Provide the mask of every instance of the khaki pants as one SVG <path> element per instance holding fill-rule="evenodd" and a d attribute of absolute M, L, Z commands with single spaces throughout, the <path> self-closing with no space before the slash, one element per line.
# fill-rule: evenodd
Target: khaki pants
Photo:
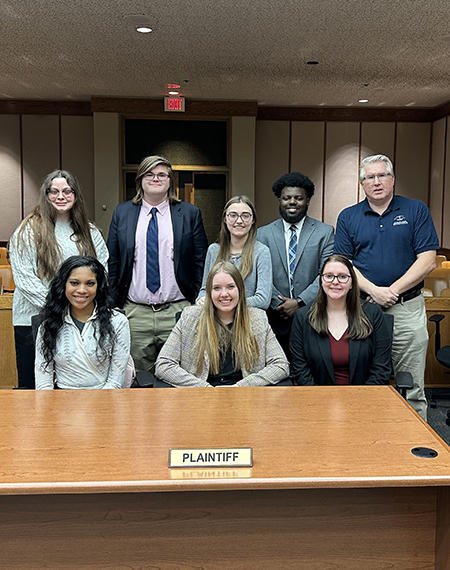
<path fill-rule="evenodd" d="M 384 311 L 394 316 L 394 328 L 392 352 L 392 359 L 395 373 L 399 371 L 409 371 L 412 375 L 414 383 L 413 389 L 407 391 L 407 399 L 410 404 L 421 416 L 425 421 L 427 417 L 427 402 L 424 390 L 424 378 L 428 340 L 426 312 L 423 296 L 421 295 L 413 299 L 393 306 Z"/>
<path fill-rule="evenodd" d="M 186 300 L 177 301 L 170 304 L 167 308 L 160 311 L 154 311 L 150 306 L 134 303 L 127 300 L 124 306 L 124 309 L 129 322 L 131 337 L 131 346 L 130 351 L 136 367 L 136 371 L 147 370 L 154 373 L 156 359 L 163 345 L 167 339 L 175 324 L 176 320 L 176 314 L 191 304 Z"/>

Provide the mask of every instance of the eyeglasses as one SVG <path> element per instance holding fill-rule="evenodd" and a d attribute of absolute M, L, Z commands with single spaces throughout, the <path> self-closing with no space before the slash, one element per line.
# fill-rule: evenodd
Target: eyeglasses
<path fill-rule="evenodd" d="M 381 174 L 373 175 L 368 175 L 364 177 L 363 181 L 366 181 L 370 183 L 374 183 L 376 178 L 378 178 L 379 182 L 384 182 L 387 177 L 392 175 L 389 173 L 379 173 Z"/>
<path fill-rule="evenodd" d="M 330 273 L 326 273 L 321 275 L 324 282 L 328 283 L 332 283 L 336 278 L 340 284 L 346 284 L 349 280 L 351 276 L 347 274 L 343 274 L 335 275 Z"/>
<path fill-rule="evenodd" d="M 160 181 L 164 181 L 169 178 L 169 175 L 166 173 L 155 173 L 149 172 L 144 175 L 144 178 L 147 179 L 154 180 L 152 179 L 156 178 Z"/>
<path fill-rule="evenodd" d="M 64 197 L 69 197 L 70 195 L 75 193 L 73 189 L 69 188 L 65 188 L 62 190 L 58 190 L 51 188 L 47 190 L 47 195 L 48 195 L 50 199 L 54 199 L 60 195 L 62 193 Z"/>
<path fill-rule="evenodd" d="M 230 222 L 234 223 L 235 222 L 240 218 L 241 219 L 243 223 L 248 223 L 252 219 L 253 215 L 252 213 L 245 212 L 241 214 L 237 214 L 236 212 L 230 212 L 226 214 L 226 216 Z"/>

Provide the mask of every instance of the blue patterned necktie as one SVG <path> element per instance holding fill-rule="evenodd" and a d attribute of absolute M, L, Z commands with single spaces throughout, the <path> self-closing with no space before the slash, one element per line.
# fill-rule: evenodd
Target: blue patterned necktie
<path fill-rule="evenodd" d="M 289 268 L 290 286 L 291 298 L 295 298 L 294 291 L 294 270 L 296 258 L 297 250 L 297 229 L 295 225 L 291 225 L 290 229 L 291 231 L 291 235 L 289 245 Z"/>
<path fill-rule="evenodd" d="M 151 218 L 148 225 L 147 234 L 146 261 L 146 274 L 147 288 L 154 294 L 160 287 L 159 255 L 158 238 L 158 224 L 156 215 L 157 211 L 156 207 L 151 208 Z"/>

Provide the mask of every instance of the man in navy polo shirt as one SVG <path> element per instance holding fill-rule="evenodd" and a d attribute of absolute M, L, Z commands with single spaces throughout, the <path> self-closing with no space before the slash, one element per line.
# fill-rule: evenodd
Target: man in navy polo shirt
<path fill-rule="evenodd" d="M 411 372 L 414 380 L 414 388 L 408 392 L 408 401 L 423 418 L 427 418 L 427 403 L 424 391 L 424 375 L 428 338 L 425 305 L 421 292 L 424 278 L 435 268 L 435 257 L 439 242 L 428 208 L 420 201 L 394 195 L 394 175 L 392 162 L 385 155 L 373 155 L 364 159 L 360 166 L 360 182 L 366 196 L 365 200 L 342 211 L 337 221 L 334 253 L 344 255 L 353 260 L 360 288 L 367 296 L 367 301 L 379 304 L 384 311 L 394 316 L 394 331 L 392 357 L 395 371 L 402 370 Z"/>

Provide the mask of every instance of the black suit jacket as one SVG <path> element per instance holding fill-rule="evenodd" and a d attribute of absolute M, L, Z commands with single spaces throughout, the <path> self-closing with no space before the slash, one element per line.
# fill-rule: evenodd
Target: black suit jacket
<path fill-rule="evenodd" d="M 186 299 L 193 303 L 196 298 L 202 282 L 203 270 L 207 247 L 207 240 L 203 225 L 201 214 L 198 208 L 189 203 L 181 202 L 170 206 L 173 230 L 174 264 L 175 276 L 179 287 Z M 110 282 L 116 305 L 122 308 L 126 300 L 131 281 L 134 257 L 136 228 L 141 206 L 129 201 L 119 204 L 114 210 L 109 230 L 107 244 L 109 252 L 109 260 L 108 265 Z"/>
<path fill-rule="evenodd" d="M 377 305 L 367 303 L 362 307 L 373 326 L 373 333 L 364 340 L 349 340 L 349 378 L 350 384 L 387 384 L 390 378 L 391 370 L 391 346 L 392 334 L 385 316 Z M 290 340 L 291 360 L 291 378 L 301 385 L 334 385 L 335 381 L 329 340 L 328 336 L 320 336 L 310 325 L 308 319 L 309 306 L 296 311 L 293 322 Z"/>

